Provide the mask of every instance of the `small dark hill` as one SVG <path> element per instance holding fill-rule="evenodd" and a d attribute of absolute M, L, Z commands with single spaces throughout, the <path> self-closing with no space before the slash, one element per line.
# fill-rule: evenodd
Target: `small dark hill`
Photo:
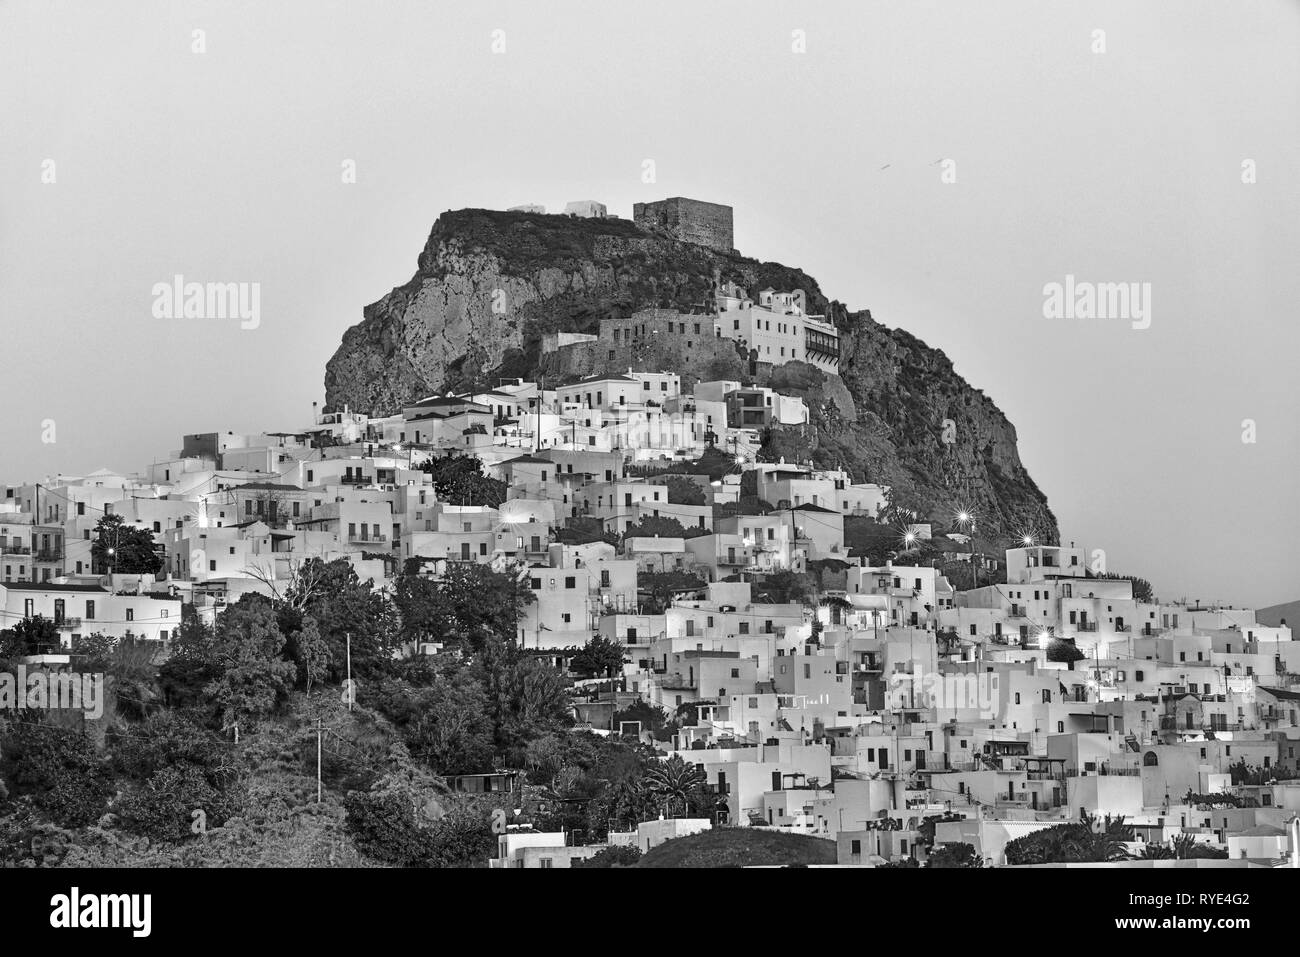
<path fill-rule="evenodd" d="M 741 827 L 719 829 L 670 840 L 648 852 L 635 866 L 645 868 L 710 868 L 756 866 L 762 865 L 795 866 L 836 863 L 836 847 L 834 842 L 824 839 Z"/>

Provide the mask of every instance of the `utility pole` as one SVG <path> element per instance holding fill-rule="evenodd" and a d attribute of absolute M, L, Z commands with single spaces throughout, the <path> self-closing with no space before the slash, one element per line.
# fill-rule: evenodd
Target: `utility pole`
<path fill-rule="evenodd" d="M 351 670 L 350 637 L 350 631 L 346 635 L 347 686 L 348 684 L 348 708 L 351 712 L 355 696 L 355 689 L 352 681 Z"/>
<path fill-rule="evenodd" d="M 317 804 L 321 803 L 322 799 L 322 775 L 321 771 L 322 759 L 322 720 L 318 717 L 317 740 Z"/>

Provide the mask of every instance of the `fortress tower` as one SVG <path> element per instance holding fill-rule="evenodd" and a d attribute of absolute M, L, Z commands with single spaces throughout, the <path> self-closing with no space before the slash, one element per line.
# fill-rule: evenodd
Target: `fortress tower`
<path fill-rule="evenodd" d="M 679 197 L 674 197 L 655 202 L 633 204 L 634 223 L 645 229 L 664 232 L 678 240 L 705 246 L 726 253 L 733 252 L 733 208 L 728 206 Z"/>

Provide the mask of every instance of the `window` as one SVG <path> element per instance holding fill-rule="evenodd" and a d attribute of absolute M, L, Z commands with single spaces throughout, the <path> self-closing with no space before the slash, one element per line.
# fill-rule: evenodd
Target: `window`
<path fill-rule="evenodd" d="M 548 857 L 539 858 L 539 867 L 543 869 L 552 869 L 553 858 Z"/>
<path fill-rule="evenodd" d="M 126 622 L 134 621 L 134 608 L 126 608 Z"/>

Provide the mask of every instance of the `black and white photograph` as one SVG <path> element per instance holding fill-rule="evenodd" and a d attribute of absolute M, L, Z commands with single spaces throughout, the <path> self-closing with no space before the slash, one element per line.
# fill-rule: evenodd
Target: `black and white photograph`
<path fill-rule="evenodd" d="M 660 939 L 717 947 L 692 922 L 735 915 L 741 946 L 775 946 L 768 934 L 852 934 L 902 947 L 1174 943 L 1193 933 L 1215 950 L 1296 932 L 1287 872 L 1300 861 L 1300 0 L 486 0 L 0 0 L 0 863 L 9 938 L 342 944 L 426 909 L 440 941 L 471 928 L 541 946 L 620 945 L 651 920 Z"/>

